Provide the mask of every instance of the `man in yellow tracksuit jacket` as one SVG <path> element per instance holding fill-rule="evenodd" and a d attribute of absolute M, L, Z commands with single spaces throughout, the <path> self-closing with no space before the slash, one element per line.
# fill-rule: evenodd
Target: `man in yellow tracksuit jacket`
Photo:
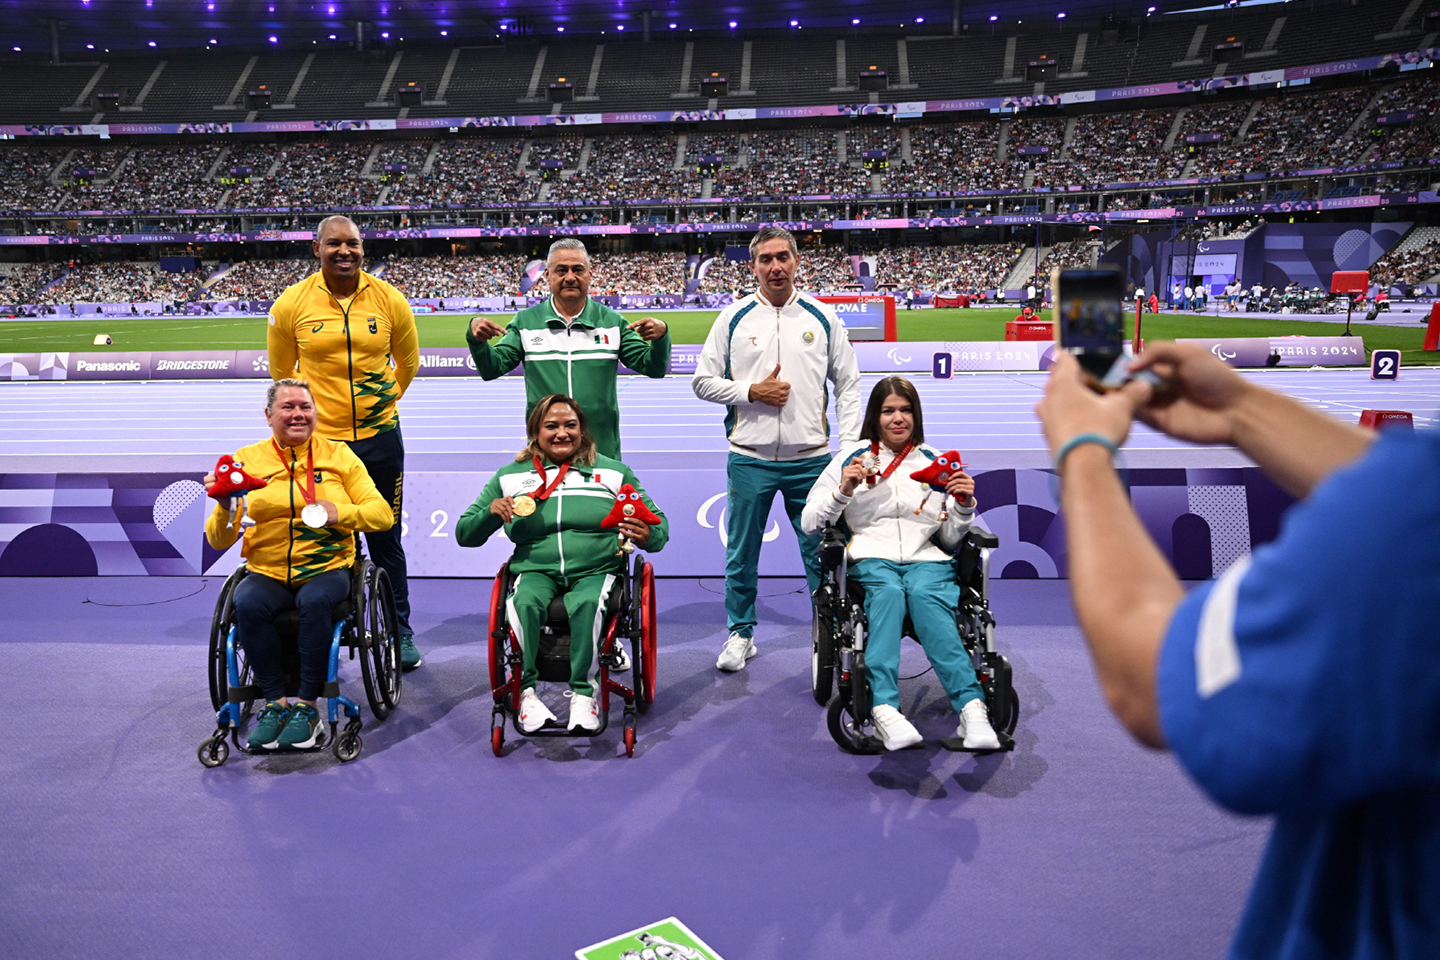
<path fill-rule="evenodd" d="M 402 529 L 404 450 L 397 405 L 419 368 L 418 337 L 411 308 L 402 294 L 388 283 L 363 271 L 363 244 L 358 228 L 348 217 L 334 216 L 321 221 L 313 246 L 321 270 L 287 289 L 271 308 L 267 340 L 271 376 L 276 379 L 298 376 L 309 380 L 318 412 L 318 436 L 347 443 L 364 465 L 393 512 L 394 524 L 391 530 L 366 534 L 366 544 L 375 563 L 387 571 L 394 591 L 403 665 L 411 670 L 422 662 L 413 640 Z"/>

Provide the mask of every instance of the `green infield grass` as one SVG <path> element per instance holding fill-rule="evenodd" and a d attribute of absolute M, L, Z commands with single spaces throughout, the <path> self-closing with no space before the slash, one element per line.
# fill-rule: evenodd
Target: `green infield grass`
<path fill-rule="evenodd" d="M 258 317 L 180 318 L 156 317 L 108 318 L 97 317 L 77 320 L 0 321 L 0 353 L 264 349 L 266 321 Z M 1200 316 L 1184 313 L 1146 314 L 1142 330 L 1145 340 L 1274 336 L 1334 336 L 1343 332 L 1344 322 L 1318 322 L 1275 317 Z M 897 313 L 898 336 L 901 341 L 998 341 L 1004 338 L 1004 323 L 1015 316 L 1015 306 L 964 309 L 902 310 Z M 1363 338 L 1367 349 L 1388 348 L 1402 350 L 1406 364 L 1440 365 L 1440 353 L 1421 352 L 1425 328 L 1421 322 L 1403 326 L 1356 325 L 1351 329 Z M 469 314 L 423 314 L 416 317 L 422 347 L 464 346 Z M 659 314 L 670 326 L 674 343 L 703 344 L 716 311 L 667 311 Z M 111 347 L 93 345 L 95 335 L 104 333 L 113 339 Z M 508 323 L 508 315 L 495 316 L 498 322 Z M 632 311 L 634 318 L 644 315 L 644 311 Z"/>

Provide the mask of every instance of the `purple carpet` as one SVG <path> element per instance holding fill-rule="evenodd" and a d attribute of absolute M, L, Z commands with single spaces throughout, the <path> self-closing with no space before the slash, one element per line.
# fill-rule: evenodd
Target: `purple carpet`
<path fill-rule="evenodd" d="M 936 747 L 877 757 L 849 757 L 834 745 L 808 692 L 809 610 L 800 581 L 763 580 L 757 659 L 736 676 L 714 670 L 724 619 L 719 581 L 665 580 L 660 583 L 660 683 L 656 708 L 641 720 L 636 758 L 624 758 L 617 724 L 599 741 L 507 741 L 507 756 L 491 756 L 484 620 L 489 581 L 421 580 L 411 586 L 424 667 L 407 677 L 402 706 L 387 723 L 366 726 L 361 759 L 342 767 L 327 753 L 257 759 L 235 754 L 222 769 L 203 770 L 194 749 L 214 726 L 204 679 L 205 645 L 218 579 L 121 578 L 60 580 L 0 579 L 0 668 L 8 679 L 0 713 L 8 738 L 0 757 L 1 855 L 9 868 L 0 905 L 0 956 L 19 958 L 385 957 L 562 960 L 578 948 L 674 914 L 729 960 L 944 957 L 1039 958 L 1207 958 L 1223 956 L 1268 827 L 1266 821 L 1225 815 L 1201 796 L 1169 757 L 1134 746 L 1104 708 L 1061 581 L 1003 581 L 993 585 L 999 644 L 1014 663 L 1022 710 L 1015 753 L 977 759 Z M 902 682 L 903 707 L 929 739 L 953 733 L 954 718 L 929 673 Z M 907 644 L 902 677 L 926 670 L 917 645 Z M 341 681 L 363 701 L 357 669 L 345 663 Z"/>

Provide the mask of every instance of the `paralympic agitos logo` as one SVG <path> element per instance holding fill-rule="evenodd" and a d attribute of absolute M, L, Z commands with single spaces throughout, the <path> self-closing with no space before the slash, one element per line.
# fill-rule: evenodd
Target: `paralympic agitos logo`
<path fill-rule="evenodd" d="M 696 514 L 696 522 L 702 527 L 716 530 L 722 545 L 728 547 L 727 518 L 727 511 L 723 502 L 728 495 L 723 492 L 712 496 L 703 502 Z M 773 521 L 763 534 L 762 542 L 770 542 L 776 540 L 780 532 L 778 521 Z M 714 523 L 710 522 L 710 512 L 716 503 L 721 503 L 718 515 Z"/>

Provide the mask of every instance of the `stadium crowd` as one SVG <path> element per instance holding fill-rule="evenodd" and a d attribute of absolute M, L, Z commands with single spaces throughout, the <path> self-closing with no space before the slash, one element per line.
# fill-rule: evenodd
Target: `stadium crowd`
<path fill-rule="evenodd" d="M 192 300 L 194 292 L 205 276 L 204 268 L 182 273 L 163 272 L 157 263 L 124 261 L 74 265 L 66 268 L 58 280 L 33 293 L 34 298 L 23 301 L 43 304 L 153 302 L 180 302 Z"/>
<path fill-rule="evenodd" d="M 1440 238 L 1436 238 L 1402 251 L 1393 251 L 1384 255 L 1370 267 L 1371 284 L 1387 288 L 1398 285 L 1406 286 L 1433 281 L 1440 273 Z"/>
<path fill-rule="evenodd" d="M 515 296 L 520 294 L 520 282 L 528 257 L 512 254 L 496 254 L 480 256 L 454 257 L 417 257 L 395 256 L 378 268 L 381 277 L 412 299 L 428 298 L 497 296 Z"/>
<path fill-rule="evenodd" d="M 594 139 L 584 170 L 567 179 L 551 181 L 546 199 L 556 201 L 606 201 L 622 198 L 636 199 L 700 197 L 702 181 L 689 171 L 676 171 L 674 165 L 677 146 L 673 136 L 651 134 L 598 137 Z"/>
<path fill-rule="evenodd" d="M 1013 265 L 1022 248 L 1008 244 L 961 244 L 953 246 L 885 248 L 878 253 L 877 285 L 892 285 L 901 290 L 932 290 L 946 292 L 970 292 L 998 288 Z"/>
<path fill-rule="evenodd" d="M 697 198 L 704 182 L 694 167 L 702 154 L 725 158 L 711 195 L 731 198 L 868 195 L 872 176 L 860 166 L 865 150 L 886 150 L 890 165 L 880 188 L 888 194 L 1022 189 L 1028 174 L 1034 187 L 1226 175 L 1404 159 L 1420 161 L 1436 153 L 1435 125 L 1440 119 L 1440 83 L 1428 78 L 1396 81 L 1383 88 L 1356 87 L 1185 107 L 1172 150 L 1162 149 L 1177 116 L 1174 110 L 1138 110 L 1078 116 L 1068 146 L 1063 117 L 912 124 L 904 129 L 865 125 L 842 134 L 828 127 L 686 135 L 682 171 L 674 168 L 679 136 L 671 133 L 593 134 L 582 170 L 586 139 L 580 133 L 393 141 L 299 141 L 280 144 L 226 143 L 80 146 L 75 149 L 0 143 L 0 210 L 94 209 L 156 211 L 215 208 L 255 209 L 288 206 L 322 208 L 379 203 L 429 206 L 627 200 Z M 540 163 L 557 159 L 573 176 L 541 183 Z M 1417 115 L 1409 124 L 1378 125 L 1378 116 L 1404 111 Z M 1185 134 L 1221 133 L 1218 143 L 1186 147 Z M 1001 129 L 1007 123 L 1005 161 L 997 161 Z M 1236 139 L 1253 104 L 1255 112 L 1242 141 Z M 1025 147 L 1048 147 L 1047 155 L 1019 154 Z M 405 165 L 402 179 L 385 165 Z"/>
<path fill-rule="evenodd" d="M 983 121 L 946 124 L 923 124 L 912 127 L 910 133 L 912 162 L 897 171 L 893 165 L 886 189 L 897 192 L 919 192 L 1018 188 L 1020 183 L 1008 169 L 999 167 L 995 159 L 998 149 L 998 124 Z"/>
<path fill-rule="evenodd" d="M 246 300 L 273 300 L 290 285 L 303 279 L 315 271 L 314 258 L 304 257 L 295 259 L 275 260 L 250 260 L 235 262 L 211 285 L 197 293 L 196 300 L 213 301 Z"/>
<path fill-rule="evenodd" d="M 1178 178 L 1186 162 L 1182 152 L 1164 150 L 1164 144 L 1174 123 L 1175 110 L 1152 110 L 1133 112 L 1089 115 L 1078 120 L 1070 143 L 1060 164 L 1048 164 L 1047 175 L 1050 180 L 1078 184 L 1139 181 Z"/>

